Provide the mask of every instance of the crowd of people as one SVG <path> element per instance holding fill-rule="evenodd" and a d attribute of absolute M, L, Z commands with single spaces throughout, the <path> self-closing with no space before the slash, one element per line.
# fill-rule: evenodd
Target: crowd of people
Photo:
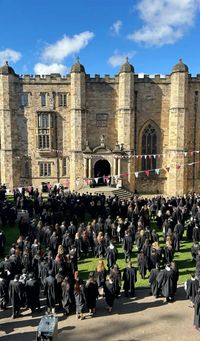
<path fill-rule="evenodd" d="M 17 210 L 26 210 L 31 220 L 25 219 L 22 215 L 18 223 L 19 237 L 12 245 L 8 254 L 0 263 L 0 309 L 7 309 L 10 302 L 12 307 L 12 318 L 19 317 L 21 308 L 31 309 L 32 313 L 40 309 L 40 299 L 42 294 L 46 299 L 47 312 L 55 313 L 55 309 L 61 309 L 64 315 L 75 312 L 79 320 L 84 318 L 84 312 L 87 308 L 91 316 L 96 313 L 96 302 L 99 297 L 105 297 L 106 308 L 111 314 L 115 299 L 123 292 L 126 297 L 134 297 L 138 272 L 143 279 L 149 274 L 149 282 L 151 293 L 155 298 L 162 296 L 166 298 L 166 302 L 173 302 L 176 294 L 179 272 L 174 260 L 174 253 L 179 252 L 185 229 L 187 240 L 192 242 L 191 257 L 196 265 L 196 271 L 186 283 L 185 288 L 187 297 L 191 299 L 195 313 L 195 327 L 200 328 L 200 210 L 200 196 L 193 194 L 185 196 L 166 198 L 162 196 L 157 196 L 150 199 L 134 195 L 129 199 L 120 199 L 116 196 L 110 197 L 100 194 L 65 192 L 63 188 L 53 187 L 45 199 L 39 191 L 32 189 L 27 196 L 25 191 L 14 191 L 14 203 L 8 203 L 4 197 L 0 202 L 0 214 L 3 226 L 17 217 Z M 79 260 L 89 257 L 97 257 L 97 265 L 94 271 L 90 272 L 87 281 L 83 281 L 78 270 Z M 117 264 L 119 247 L 124 251 L 125 268 L 120 270 Z M 136 251 L 132 254 L 134 245 Z"/>

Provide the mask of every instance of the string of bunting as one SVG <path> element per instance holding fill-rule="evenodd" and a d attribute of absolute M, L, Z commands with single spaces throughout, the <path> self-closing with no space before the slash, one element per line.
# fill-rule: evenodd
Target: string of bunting
<path fill-rule="evenodd" d="M 76 179 L 75 183 L 77 187 L 82 183 L 85 185 L 89 185 L 94 181 L 97 185 L 99 181 L 99 180 L 103 178 L 104 182 L 109 182 L 111 178 L 110 174 L 109 176 L 98 177 L 92 178 L 85 178 L 81 179 L 81 178 Z M 159 175 L 162 170 L 169 172 L 172 167 L 167 165 L 161 168 L 153 169 L 149 169 L 141 171 L 134 172 L 135 177 L 138 178 L 139 174 L 143 173 L 148 177 L 150 174 L 150 172 L 154 172 L 157 175 Z M 176 164 L 176 169 L 178 170 L 187 166 L 198 165 L 200 165 L 200 161 L 196 161 L 198 162 L 193 162 L 185 164 Z M 117 181 L 117 180 L 122 177 L 126 177 L 130 174 L 128 172 L 124 172 L 123 174 L 111 176 Z M 67 179 L 64 183 L 64 184 L 67 188 L 70 184 L 70 180 Z"/>

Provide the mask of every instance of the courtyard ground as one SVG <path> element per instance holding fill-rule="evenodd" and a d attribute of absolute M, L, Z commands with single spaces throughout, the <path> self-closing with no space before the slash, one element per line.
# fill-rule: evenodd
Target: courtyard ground
<path fill-rule="evenodd" d="M 179 286 L 177 293 L 175 302 L 166 304 L 163 297 L 156 299 L 149 295 L 149 290 L 140 288 L 136 289 L 136 298 L 130 299 L 125 298 L 123 295 L 116 300 L 112 314 L 108 314 L 105 308 L 105 303 L 103 299 L 98 300 L 97 305 L 97 314 L 92 318 L 85 312 L 85 320 L 77 320 L 75 315 L 72 315 L 67 318 L 63 317 L 62 314 L 57 314 L 59 319 L 58 330 L 58 341 L 65 341 L 69 340 L 78 341 L 143 341 L 147 340 L 156 341 L 163 341 L 167 340 L 180 341 L 195 341 L 200 340 L 200 333 L 193 326 L 193 310 L 189 301 L 185 299 L 185 293 L 183 287 Z M 0 337 L 2 341 L 31 341 L 36 340 L 36 333 L 37 327 L 41 318 L 45 313 L 44 309 L 40 314 L 31 316 L 28 311 L 22 312 L 23 316 L 14 320 L 10 319 L 11 311 L 9 308 L 6 312 L 0 311 Z"/>

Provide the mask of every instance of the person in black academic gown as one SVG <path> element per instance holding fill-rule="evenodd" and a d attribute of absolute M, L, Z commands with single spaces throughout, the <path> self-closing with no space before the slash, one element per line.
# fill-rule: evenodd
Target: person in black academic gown
<path fill-rule="evenodd" d="M 53 276 L 53 272 L 51 271 L 49 271 L 49 276 L 46 278 L 44 290 L 44 295 L 46 296 L 47 302 L 47 312 L 50 313 L 50 312 L 55 313 L 56 297 L 56 280 Z"/>
<path fill-rule="evenodd" d="M 123 286 L 125 292 L 125 296 L 129 296 L 134 297 L 135 291 L 135 284 L 137 281 L 137 269 L 133 267 L 131 262 L 129 262 L 128 267 L 124 269 L 123 276 L 124 285 Z"/>
<path fill-rule="evenodd" d="M 188 279 L 185 283 L 185 287 L 186 295 L 187 299 L 190 299 L 194 306 L 195 301 L 195 298 L 197 294 L 199 287 L 199 282 L 197 278 L 195 278 L 195 274 L 192 274 L 191 277 L 191 279 Z"/>
<path fill-rule="evenodd" d="M 70 280 L 68 276 L 66 276 L 62 282 L 61 286 L 62 290 L 62 301 L 63 313 L 64 315 L 68 315 L 70 312 L 70 308 L 72 304 L 73 300 L 72 299 L 72 292 L 71 288 L 72 286 L 70 282 Z"/>
<path fill-rule="evenodd" d="M 74 293 L 76 309 L 76 315 L 78 320 L 79 318 L 82 320 L 84 319 L 83 312 L 84 307 L 86 302 L 85 295 L 85 288 L 79 277 L 79 274 L 77 270 L 74 275 L 75 282 L 74 287 Z"/>
<path fill-rule="evenodd" d="M 171 302 L 174 300 L 174 296 L 175 292 L 174 291 L 176 278 L 175 277 L 174 271 L 175 270 L 171 269 L 170 264 L 167 264 L 164 270 L 161 271 L 157 277 L 158 289 L 158 290 L 160 289 L 162 293 L 162 295 L 166 298 L 166 302 Z"/>
<path fill-rule="evenodd" d="M 39 300 L 40 292 L 40 282 L 38 279 L 34 278 L 34 274 L 32 273 L 31 272 L 28 276 L 28 280 L 27 280 L 25 289 L 26 291 L 27 303 L 27 307 L 30 308 L 32 313 L 34 312 L 37 307 L 38 311 L 40 310 L 40 298 Z"/>
<path fill-rule="evenodd" d="M 99 294 L 98 289 L 98 285 L 94 277 L 94 273 L 92 272 L 90 272 L 89 275 L 89 277 L 86 283 L 85 288 L 85 293 L 87 306 L 89 310 L 91 317 L 96 311 L 96 301 L 98 297 Z"/>
<path fill-rule="evenodd" d="M 110 242 L 110 245 L 107 247 L 106 252 L 106 256 L 108 269 L 112 268 L 116 262 L 117 260 L 117 250 L 114 245 Z"/>
<path fill-rule="evenodd" d="M 11 280 L 9 286 L 9 294 L 12 305 L 12 318 L 14 318 L 19 317 L 20 309 L 20 308 L 24 306 L 24 300 L 23 302 L 24 294 L 24 289 L 23 285 L 19 280 L 20 276 L 17 274 L 16 276 L 15 274 L 14 280 Z"/>
<path fill-rule="evenodd" d="M 122 245 L 124 251 L 125 257 L 125 262 L 130 261 L 132 256 L 132 254 L 133 242 L 131 234 L 129 230 L 127 230 L 126 229 L 125 234 Z"/>
<path fill-rule="evenodd" d="M 107 309 L 110 314 L 111 312 L 114 304 L 115 296 L 115 289 L 113 280 L 112 276 L 108 276 L 108 280 L 104 283 L 104 290 L 105 298 L 107 305 L 106 309 Z"/>
<path fill-rule="evenodd" d="M 159 268 L 158 264 L 156 264 L 156 268 L 153 268 L 151 271 L 149 278 L 149 282 L 151 290 L 151 294 L 156 297 L 158 297 L 158 290 L 157 281 L 157 277 L 159 273 Z"/>
<path fill-rule="evenodd" d="M 5 310 L 8 303 L 9 298 L 8 291 L 8 282 L 6 278 L 6 273 L 0 272 L 0 309 L 1 309 Z"/>
<path fill-rule="evenodd" d="M 194 307 L 194 327 L 198 330 L 200 331 L 200 289 L 199 289 L 195 298 Z"/>

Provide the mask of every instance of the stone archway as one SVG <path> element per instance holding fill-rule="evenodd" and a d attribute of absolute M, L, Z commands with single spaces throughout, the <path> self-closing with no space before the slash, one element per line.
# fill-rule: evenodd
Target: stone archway
<path fill-rule="evenodd" d="M 111 174 L 111 167 L 109 161 L 108 161 L 104 159 L 101 159 L 97 161 L 96 162 L 94 165 L 94 177 L 100 177 L 107 176 Z"/>

